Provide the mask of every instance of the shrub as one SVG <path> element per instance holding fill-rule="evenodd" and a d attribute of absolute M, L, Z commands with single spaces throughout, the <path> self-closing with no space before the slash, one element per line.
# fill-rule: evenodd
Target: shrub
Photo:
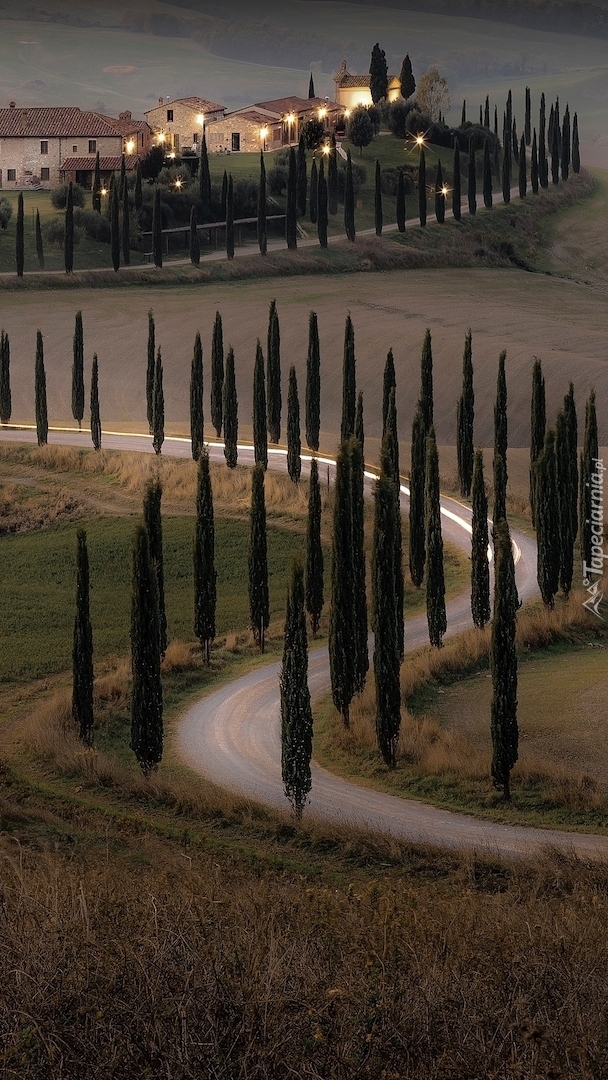
<path fill-rule="evenodd" d="M 74 221 L 75 225 L 81 228 L 92 239 L 106 243 L 110 243 L 110 227 L 109 218 L 92 210 L 77 208 L 74 212 Z"/>
<path fill-rule="evenodd" d="M 306 145 L 309 150 L 315 150 L 324 138 L 325 132 L 323 123 L 316 118 L 312 118 L 305 124 L 304 132 Z"/>
<path fill-rule="evenodd" d="M 406 195 L 412 193 L 416 186 L 414 182 L 413 173 L 410 169 L 406 168 L 401 169 L 397 166 L 384 168 L 381 172 L 381 189 L 384 194 L 395 196 L 397 195 L 399 175 L 401 170 L 404 174 L 404 185 Z"/>
<path fill-rule="evenodd" d="M 65 210 L 66 206 L 69 184 L 63 183 L 51 190 L 51 200 L 52 204 L 56 209 Z M 74 207 L 84 208 L 86 199 L 86 195 L 85 190 L 80 186 L 74 183 L 73 188 L 73 201 Z"/>
<path fill-rule="evenodd" d="M 288 166 L 277 161 L 268 172 L 267 180 L 268 190 L 269 194 L 275 196 L 280 195 L 285 191 L 288 180 Z"/>
<path fill-rule="evenodd" d="M 0 199 L 0 226 L 4 231 L 7 227 L 13 211 L 12 204 L 4 197 Z"/>
<path fill-rule="evenodd" d="M 62 246 L 65 241 L 65 223 L 63 218 L 54 218 L 42 225 L 42 232 L 44 238 L 48 244 Z M 79 244 L 82 238 L 84 230 L 75 224 L 74 229 L 74 245 Z"/>
<path fill-rule="evenodd" d="M 165 160 L 165 150 L 160 146 L 153 146 L 141 162 L 141 170 L 142 178 L 146 180 L 155 180 L 163 167 Z"/>
<path fill-rule="evenodd" d="M 415 112 L 413 103 L 397 100 L 388 106 L 386 121 L 389 129 L 393 135 L 400 138 L 404 138 L 411 133 L 406 126 L 407 119 L 410 113 Z"/>

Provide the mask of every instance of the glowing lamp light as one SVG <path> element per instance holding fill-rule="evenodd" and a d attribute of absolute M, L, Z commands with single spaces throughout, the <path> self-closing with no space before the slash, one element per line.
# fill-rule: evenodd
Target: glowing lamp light
<path fill-rule="evenodd" d="M 159 132 L 157 136 L 157 140 L 160 145 L 164 144 L 166 140 L 166 136 L 164 132 Z"/>
<path fill-rule="evenodd" d="M 425 139 L 424 135 L 420 134 L 415 137 L 415 142 L 417 146 L 421 148 L 425 143 Z"/>
<path fill-rule="evenodd" d="M 286 119 L 288 124 L 290 125 L 294 124 L 295 120 L 295 114 L 291 113 L 287 115 Z"/>
<path fill-rule="evenodd" d="M 325 107 L 321 107 L 318 112 L 319 120 L 324 120 L 327 115 L 327 110 Z"/>
<path fill-rule="evenodd" d="M 351 110 L 347 108 L 346 110 L 345 108 L 344 115 L 347 120 L 349 118 L 351 114 Z"/>
<path fill-rule="evenodd" d="M 331 149 L 330 145 L 326 142 L 323 146 L 322 150 L 323 154 L 327 156 L 330 153 Z"/>
<path fill-rule="evenodd" d="M 129 139 L 126 143 L 126 148 L 125 146 L 126 151 L 128 154 L 132 154 L 135 148 L 135 144 L 133 139 Z"/>
<path fill-rule="evenodd" d="M 175 152 L 173 151 L 168 155 L 169 157 L 169 159 L 174 160 L 176 156 Z"/>
<path fill-rule="evenodd" d="M 448 188 L 444 185 L 441 190 L 441 193 L 445 198 L 448 194 Z"/>
<path fill-rule="evenodd" d="M 107 194 L 107 190 L 104 185 L 101 189 L 100 195 L 104 196 Z"/>
<path fill-rule="evenodd" d="M 197 115 L 196 120 L 197 124 L 201 125 L 199 126 L 204 126 L 205 122 L 205 118 L 204 114 L 201 113 Z"/>
<path fill-rule="evenodd" d="M 266 139 L 268 135 L 268 127 L 262 127 L 260 130 L 260 138 L 262 141 L 266 140 Z"/>
<path fill-rule="evenodd" d="M 181 189 L 182 185 L 182 181 L 179 177 L 175 181 L 175 186 L 178 191 Z"/>

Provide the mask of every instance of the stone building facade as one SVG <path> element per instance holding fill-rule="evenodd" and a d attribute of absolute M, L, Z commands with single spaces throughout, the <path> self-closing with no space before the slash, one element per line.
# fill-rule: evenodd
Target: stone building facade
<path fill-rule="evenodd" d="M 14 190 L 30 186 L 50 188 L 60 183 L 62 165 L 67 157 L 95 156 L 98 151 L 102 157 L 121 156 L 124 142 L 122 134 L 100 115 L 75 108 L 18 108 L 12 102 L 8 109 L 0 109 L 0 188 Z"/>
<path fill-rule="evenodd" d="M 225 113 L 225 106 L 197 97 L 192 97 L 165 102 L 161 98 L 157 107 L 145 112 L 146 120 L 153 134 L 154 143 L 164 146 L 168 154 L 172 152 L 178 155 L 185 150 L 196 150 L 200 143 L 203 127 L 223 118 Z"/>
<path fill-rule="evenodd" d="M 361 75 L 353 75 L 348 72 L 346 63 L 343 59 L 340 69 L 333 79 L 336 86 L 335 97 L 340 106 L 345 110 L 352 110 L 359 106 L 370 107 L 373 103 L 370 88 L 371 78 L 369 74 Z M 399 76 L 388 76 L 388 86 L 387 101 L 392 102 L 401 97 L 401 86 Z"/>

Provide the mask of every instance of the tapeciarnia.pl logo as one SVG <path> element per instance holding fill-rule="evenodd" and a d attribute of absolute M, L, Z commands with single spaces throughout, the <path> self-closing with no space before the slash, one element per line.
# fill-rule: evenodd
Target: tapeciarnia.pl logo
<path fill-rule="evenodd" d="M 608 557 L 604 552 L 603 531 L 603 492 L 605 467 L 602 459 L 593 459 L 594 471 L 590 478 L 590 497 L 591 515 L 590 520 L 591 542 L 591 558 L 589 564 L 583 559 L 583 584 L 586 588 L 589 595 L 583 606 L 603 621 L 605 621 L 599 609 L 605 595 L 600 589 L 605 569 L 604 564 Z"/>

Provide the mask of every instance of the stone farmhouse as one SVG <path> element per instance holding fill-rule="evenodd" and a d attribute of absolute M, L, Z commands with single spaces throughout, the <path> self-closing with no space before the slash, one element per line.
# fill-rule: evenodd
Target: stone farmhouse
<path fill-rule="evenodd" d="M 371 75 L 353 75 L 348 72 L 345 59 L 343 60 L 339 70 L 333 79 L 336 87 L 335 97 L 338 104 L 345 110 L 351 110 L 359 106 L 371 106 L 373 103 L 370 88 Z M 401 97 L 401 86 L 399 76 L 388 76 L 388 101 L 392 102 Z"/>
<path fill-rule="evenodd" d="M 200 144 L 203 127 L 223 118 L 226 111 L 224 106 L 199 97 L 189 97 L 166 102 L 160 97 L 158 106 L 145 112 L 146 120 L 153 134 L 155 144 L 165 147 L 168 155 L 172 153 L 177 156 L 185 150 L 195 150 Z"/>
<path fill-rule="evenodd" d="M 318 97 L 308 98 L 290 96 L 258 103 L 231 113 L 206 126 L 206 138 L 209 151 L 217 153 L 270 151 L 297 144 L 302 130 L 308 121 L 313 118 L 322 122 L 328 135 L 335 130 L 343 115 L 343 111 L 338 104 Z"/>

